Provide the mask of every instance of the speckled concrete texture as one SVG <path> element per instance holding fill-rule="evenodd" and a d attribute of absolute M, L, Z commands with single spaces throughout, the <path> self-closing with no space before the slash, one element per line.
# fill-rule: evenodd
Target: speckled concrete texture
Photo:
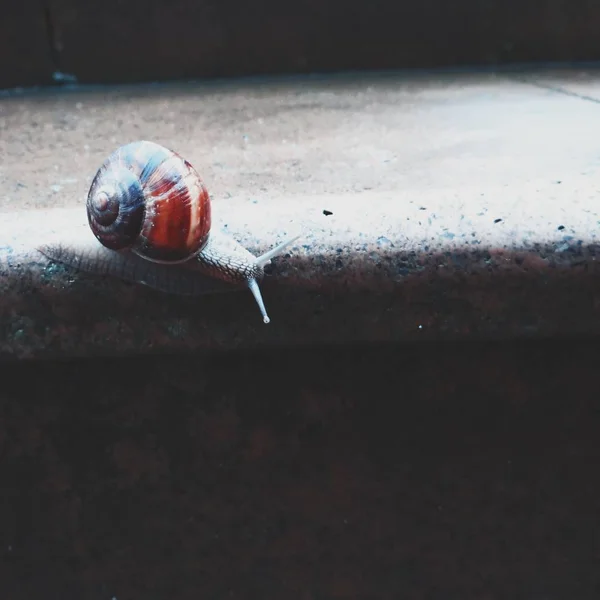
<path fill-rule="evenodd" d="M 598 146 L 594 123 L 600 122 L 600 107 L 594 99 L 596 72 L 552 72 L 509 74 L 374 75 L 201 85 L 75 90 L 61 94 L 7 95 L 0 99 L 0 180 L 1 350 L 4 357 L 76 356 L 186 349 L 219 349 L 321 343 L 544 335 L 600 332 L 598 269 Z M 146 137 L 182 152 L 200 171 L 213 197 L 216 222 L 257 255 L 298 231 L 303 237 L 271 266 L 262 290 L 273 323 L 264 326 L 249 292 L 179 297 L 123 282 L 74 271 L 48 261 L 34 249 L 49 238 L 69 246 L 80 244 L 74 228 L 85 222 L 84 199 L 91 179 L 102 161 L 117 145 Z"/>
<path fill-rule="evenodd" d="M 206 357 L 192 355 L 4 365 L 0 369 L 0 596 L 5 599 L 158 600 L 237 599 L 290 600 L 378 599 L 595 600 L 600 596 L 598 436 L 599 344 L 557 339 L 540 343 L 423 345 L 389 348 L 348 348 L 262 352 Z"/>

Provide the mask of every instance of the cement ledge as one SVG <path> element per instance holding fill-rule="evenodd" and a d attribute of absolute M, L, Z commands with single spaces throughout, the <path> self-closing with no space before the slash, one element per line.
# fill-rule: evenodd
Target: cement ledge
<path fill-rule="evenodd" d="M 237 197 L 217 204 L 216 223 L 257 255 L 299 230 L 304 236 L 284 255 L 275 260 L 261 286 L 272 322 L 264 326 L 249 290 L 211 284 L 190 291 L 190 295 L 169 294 L 112 277 L 82 272 L 49 260 L 35 248 L 58 241 L 68 244 L 96 243 L 86 226 L 82 207 L 3 213 L 0 228 L 0 351 L 4 358 L 32 358 L 113 355 L 189 350 L 219 350 L 355 342 L 383 342 L 407 340 L 472 339 L 600 333 L 599 243 L 596 231 L 589 223 L 598 221 L 593 201 L 576 203 L 566 213 L 562 208 L 549 206 L 542 221 L 534 212 L 507 215 L 502 196 L 481 201 L 424 194 L 416 202 L 406 195 L 366 192 L 357 195 L 303 198 L 302 202 L 257 203 Z M 204 278 L 187 267 L 165 267 L 196 283 Z"/>
<path fill-rule="evenodd" d="M 353 342 L 496 338 L 600 333 L 598 269 L 597 138 L 593 124 L 600 120 L 600 71 L 520 72 L 518 79 L 506 74 L 455 74 L 286 81 L 273 83 L 245 82 L 135 89 L 110 88 L 2 98 L 0 111 L 0 354 L 7 359 L 135 354 L 183 350 L 219 350 Z M 213 197 L 216 222 L 256 255 L 301 230 L 303 237 L 283 256 L 275 260 L 261 288 L 272 322 L 264 325 L 249 291 L 208 287 L 188 269 L 177 271 L 199 294 L 178 297 L 111 278 L 82 273 L 51 262 L 35 249 L 52 240 L 62 244 L 89 243 L 83 203 L 89 184 L 101 161 L 118 145 L 135 139 L 152 139 L 182 153 L 200 170 Z"/>

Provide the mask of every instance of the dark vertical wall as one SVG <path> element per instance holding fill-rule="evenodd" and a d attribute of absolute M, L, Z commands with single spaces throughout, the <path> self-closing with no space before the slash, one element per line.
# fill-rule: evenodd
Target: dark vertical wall
<path fill-rule="evenodd" d="M 41 4 L 38 0 L 0 0 L 0 87 L 19 86 L 27 86 L 51 82 L 53 70 L 52 58 L 49 51 L 46 15 Z"/>
<path fill-rule="evenodd" d="M 352 69 L 422 67 L 536 61 L 596 60 L 600 58 L 600 3 L 589 0 L 436 0 L 376 0 L 348 2 L 344 0 L 297 0 L 293 3 L 273 0 L 157 0 L 151 3 L 146 0 L 88 0 L 5 0 L 0 23 L 0 87 L 51 83 L 55 72 L 73 75 L 81 82 L 117 82 L 290 72 L 309 72 Z"/>

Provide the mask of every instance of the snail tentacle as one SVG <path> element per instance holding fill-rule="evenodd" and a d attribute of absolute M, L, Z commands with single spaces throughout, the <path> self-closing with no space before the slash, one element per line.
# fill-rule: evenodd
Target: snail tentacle
<path fill-rule="evenodd" d="M 271 260 L 279 255 L 301 237 L 301 234 L 299 234 L 288 240 L 283 242 L 274 248 L 267 252 L 259 256 L 256 260 L 257 264 L 263 267 L 270 264 Z"/>
<path fill-rule="evenodd" d="M 208 274 L 232 283 L 244 283 L 248 286 L 254 297 L 261 313 L 264 323 L 269 323 L 270 319 L 267 314 L 258 283 L 264 277 L 264 268 L 272 259 L 281 253 L 300 237 L 299 235 L 287 240 L 260 256 L 256 257 L 227 234 L 220 230 L 216 229 L 211 232 L 207 244 L 196 256 L 201 269 Z"/>

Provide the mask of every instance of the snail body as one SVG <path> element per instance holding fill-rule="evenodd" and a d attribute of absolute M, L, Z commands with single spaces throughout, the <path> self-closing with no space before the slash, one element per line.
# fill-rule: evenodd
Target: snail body
<path fill-rule="evenodd" d="M 286 241 L 261 256 L 256 257 L 226 233 L 212 226 L 212 211 L 210 195 L 200 175 L 190 163 L 176 152 L 150 141 L 136 141 L 117 148 L 103 162 L 91 183 L 86 203 L 88 225 L 95 237 L 105 249 L 118 253 L 130 253 L 163 269 L 169 265 L 176 265 L 192 261 L 195 267 L 209 277 L 228 283 L 243 283 L 250 289 L 258 305 L 264 323 L 270 323 L 258 284 L 264 275 L 264 267 L 294 242 L 299 236 Z M 62 248 L 53 250 L 46 248 L 44 254 L 61 262 L 77 263 L 76 259 Z"/>

